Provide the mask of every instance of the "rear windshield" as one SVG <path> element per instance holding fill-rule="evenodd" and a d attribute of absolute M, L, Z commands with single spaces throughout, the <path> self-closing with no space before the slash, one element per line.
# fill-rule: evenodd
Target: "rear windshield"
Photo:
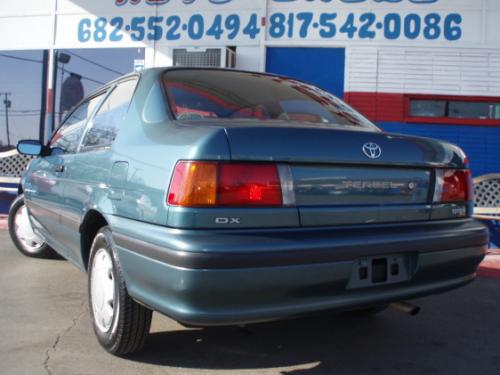
<path fill-rule="evenodd" d="M 373 130 L 377 129 L 372 123 L 333 95 L 316 87 L 296 80 L 256 73 L 237 72 L 220 70 L 208 70 L 183 69 L 167 71 L 163 78 L 171 110 L 177 120 L 183 121 L 204 120 L 212 122 L 216 119 L 221 120 L 246 120 L 269 122 L 281 122 L 285 124 L 291 122 L 298 122 L 320 124 L 327 126 L 355 127 Z"/>

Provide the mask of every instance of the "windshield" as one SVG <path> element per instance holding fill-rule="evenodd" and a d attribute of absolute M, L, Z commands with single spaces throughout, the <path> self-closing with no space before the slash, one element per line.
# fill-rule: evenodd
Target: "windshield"
<path fill-rule="evenodd" d="M 209 120 L 220 119 L 227 120 L 246 119 L 265 122 L 273 121 L 288 122 L 299 122 L 361 128 L 376 130 L 376 126 L 346 104 L 331 94 L 316 87 L 296 80 L 262 74 L 222 70 L 194 69 L 167 70 L 163 78 L 171 110 L 177 120 Z"/>

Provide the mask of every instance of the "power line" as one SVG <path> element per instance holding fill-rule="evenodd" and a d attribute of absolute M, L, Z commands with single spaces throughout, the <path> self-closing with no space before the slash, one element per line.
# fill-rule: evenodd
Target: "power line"
<path fill-rule="evenodd" d="M 40 112 L 39 108 L 38 110 L 9 110 L 9 113 L 27 113 L 36 112 Z"/>
<path fill-rule="evenodd" d="M 105 82 L 99 81 L 94 79 L 66 69 L 60 68 L 62 67 L 57 66 L 58 70 L 62 70 L 65 72 L 76 75 L 82 78 L 82 79 L 90 81 L 104 86 Z"/>
<path fill-rule="evenodd" d="M 29 112 L 25 113 L 21 112 L 22 113 L 16 113 L 12 114 L 12 111 L 9 110 L 8 112 L 9 114 L 9 118 L 12 115 L 16 115 L 20 116 L 27 115 L 38 115 L 42 112 L 39 110 L 35 112 Z M 6 111 L 2 110 L 0 110 L 0 114 L 5 114 Z M 56 112 L 56 114 L 59 114 L 59 112 Z"/>
<path fill-rule="evenodd" d="M 28 58 L 19 57 L 11 55 L 5 54 L 0 54 L 1 57 L 12 59 L 29 62 L 38 63 L 43 63 L 43 61 L 39 60 L 32 59 Z"/>
<path fill-rule="evenodd" d="M 64 50 L 65 52 L 91 64 L 95 65 L 101 68 L 121 76 L 122 75 L 126 74 L 113 69 L 101 64 L 81 56 L 73 52 L 68 50 Z"/>
<path fill-rule="evenodd" d="M 14 117 L 27 117 L 36 116 L 40 116 L 40 113 L 36 113 L 22 114 L 12 114 L 9 112 L 8 114 L 9 118 Z M 7 113 L 5 112 L 0 112 L 0 114 L 4 115 Z"/>
<path fill-rule="evenodd" d="M 42 64 L 43 62 L 38 60 L 13 56 L 12 55 L 0 54 L 0 57 L 3 57 L 18 60 Z M 76 74 L 80 76 L 84 79 L 101 85 L 104 85 L 105 83 L 82 75 L 65 69 L 65 71 L 71 73 Z M 123 74 L 116 72 L 115 72 L 121 75 Z M 58 67 L 58 69 L 62 69 L 60 68 Z"/>

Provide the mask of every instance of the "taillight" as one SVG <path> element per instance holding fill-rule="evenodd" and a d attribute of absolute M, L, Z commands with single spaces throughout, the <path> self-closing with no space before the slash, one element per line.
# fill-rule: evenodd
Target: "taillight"
<path fill-rule="evenodd" d="M 274 207 L 283 205 L 282 186 L 277 164 L 258 164 L 215 162 L 192 162 L 182 161 L 176 164 L 168 195 L 168 203 L 173 206 L 196 207 Z"/>
<path fill-rule="evenodd" d="M 473 189 L 471 172 L 468 170 L 436 170 L 436 188 L 434 196 L 434 202 L 446 203 L 451 202 L 458 202 L 473 201 Z"/>
<path fill-rule="evenodd" d="M 219 181 L 217 201 L 217 206 L 282 206 L 282 196 L 280 179 L 276 165 L 262 165 L 232 164 L 221 164 L 219 170 Z"/>

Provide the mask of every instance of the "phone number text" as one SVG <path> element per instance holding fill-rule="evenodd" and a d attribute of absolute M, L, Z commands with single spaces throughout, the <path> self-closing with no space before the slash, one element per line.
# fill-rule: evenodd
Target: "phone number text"
<path fill-rule="evenodd" d="M 379 18 L 373 13 L 354 14 L 322 13 L 317 18 L 314 12 L 302 12 L 298 13 L 276 13 L 271 16 L 269 22 L 269 36 L 274 39 L 289 38 L 302 38 L 319 37 L 323 39 L 332 39 L 342 37 L 350 39 L 374 39 L 381 36 L 388 40 L 394 40 L 402 38 L 413 40 L 420 38 L 431 40 L 444 39 L 450 41 L 455 41 L 461 39 L 463 17 L 459 14 L 449 14 L 443 16 L 437 13 L 423 15 L 412 13 L 406 15 L 391 13 Z"/>
<path fill-rule="evenodd" d="M 424 15 L 413 13 L 408 14 L 390 13 L 380 17 L 373 13 L 354 14 L 300 12 L 296 13 L 273 13 L 267 22 L 268 36 L 272 39 L 356 39 L 362 40 L 381 38 L 388 40 L 411 39 L 458 41 L 462 38 L 463 33 L 462 29 L 463 17 L 457 13 L 442 15 L 434 12 Z M 101 17 L 93 19 L 87 18 L 81 19 L 78 24 L 78 41 L 82 43 L 93 42 L 121 42 L 126 38 L 134 42 L 168 40 L 166 41 L 190 40 L 195 41 L 204 39 L 213 40 L 257 39 L 261 35 L 262 29 L 260 17 L 256 14 L 245 16 L 234 14 L 207 16 L 194 14 L 185 18 L 175 15 L 168 16 L 134 17 L 128 19 L 121 17 Z"/>
<path fill-rule="evenodd" d="M 78 25 L 78 40 L 82 43 L 91 42 L 102 42 L 106 41 L 119 42 L 127 38 L 135 42 L 148 41 L 158 41 L 162 40 L 175 41 L 183 39 L 198 40 L 205 38 L 219 40 L 223 38 L 233 40 L 239 37 L 244 37 L 253 40 L 261 33 L 260 19 L 256 13 L 245 17 L 235 14 L 222 15 L 218 14 L 211 19 L 200 14 L 194 14 L 185 19 L 176 15 L 169 16 L 135 17 L 128 19 L 121 17 L 115 17 L 111 18 L 101 17 L 95 19 L 83 18 Z"/>

